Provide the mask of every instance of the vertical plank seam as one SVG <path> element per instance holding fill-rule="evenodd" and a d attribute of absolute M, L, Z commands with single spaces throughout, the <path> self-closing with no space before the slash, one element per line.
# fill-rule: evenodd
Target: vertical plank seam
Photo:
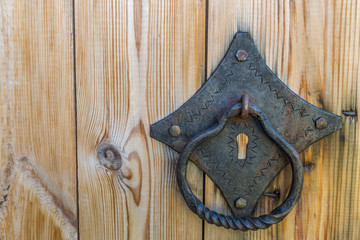
<path fill-rule="evenodd" d="M 72 44 L 73 46 L 73 67 L 74 77 L 73 81 L 74 87 L 74 120 L 75 142 L 75 155 L 76 177 L 76 206 L 77 204 L 76 208 L 77 238 L 80 239 L 80 229 L 79 202 L 79 186 L 78 165 L 78 146 L 77 125 L 77 97 L 76 66 L 76 51 L 75 22 L 75 0 L 72 0 L 72 26 L 73 36 L 72 34 L 73 40 Z"/>
<path fill-rule="evenodd" d="M 208 33 L 209 11 L 209 0 L 206 0 L 205 7 L 205 62 L 204 73 L 205 78 L 204 82 L 207 81 L 208 77 Z M 206 194 L 206 175 L 203 171 L 203 199 L 204 205 L 206 202 L 206 198 L 205 200 Z M 205 240 L 205 220 L 202 220 L 202 240 Z"/>

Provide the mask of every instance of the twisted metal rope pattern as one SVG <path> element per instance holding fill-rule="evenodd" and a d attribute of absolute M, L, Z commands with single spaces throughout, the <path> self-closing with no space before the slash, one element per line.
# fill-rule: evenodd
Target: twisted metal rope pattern
<path fill-rule="evenodd" d="M 236 104 L 231 109 L 226 116 L 223 117 L 218 126 L 205 132 L 200 134 L 189 142 L 182 151 L 177 165 L 177 180 L 179 188 L 189 208 L 202 219 L 207 221 L 208 223 L 227 228 L 244 231 L 251 230 L 265 229 L 283 220 L 290 212 L 293 209 L 300 197 L 303 183 L 303 168 L 301 159 L 296 151 L 283 137 L 272 128 L 270 123 L 263 112 L 259 108 L 252 104 L 249 105 L 248 113 L 259 120 L 265 133 L 289 156 L 289 160 L 292 168 L 292 184 L 288 196 L 280 206 L 274 209 L 271 213 L 257 217 L 245 218 L 237 218 L 232 216 L 220 214 L 205 207 L 203 203 L 194 195 L 189 186 L 186 179 L 186 170 L 188 162 L 193 150 L 206 140 L 217 135 L 226 126 L 228 119 L 240 114 L 242 110 L 242 104 Z"/>
<path fill-rule="evenodd" d="M 273 224 L 280 222 L 284 218 L 279 218 L 270 214 L 252 218 L 238 218 L 228 215 L 223 215 L 211 210 L 200 203 L 197 207 L 197 214 L 201 219 L 205 220 L 209 223 L 217 226 L 221 226 L 227 229 L 239 230 L 243 231 L 252 230 L 265 229 L 269 227 Z"/>

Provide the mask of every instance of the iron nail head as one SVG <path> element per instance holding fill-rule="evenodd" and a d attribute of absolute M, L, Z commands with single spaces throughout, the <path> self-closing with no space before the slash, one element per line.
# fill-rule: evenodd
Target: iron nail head
<path fill-rule="evenodd" d="M 172 125 L 169 130 L 170 135 L 174 137 L 176 137 L 180 135 L 181 134 L 181 130 L 179 126 L 177 125 Z"/>
<path fill-rule="evenodd" d="M 321 117 L 319 118 L 315 121 L 315 125 L 317 129 L 321 130 L 326 128 L 328 125 L 328 124 L 327 120 Z"/>
<path fill-rule="evenodd" d="M 248 53 L 244 50 L 238 50 L 236 54 L 236 57 L 239 62 L 243 62 L 247 60 L 248 56 Z"/>
<path fill-rule="evenodd" d="M 238 209 L 241 209 L 246 207 L 247 203 L 246 199 L 240 197 L 240 198 L 237 199 L 235 203 L 235 207 Z"/>

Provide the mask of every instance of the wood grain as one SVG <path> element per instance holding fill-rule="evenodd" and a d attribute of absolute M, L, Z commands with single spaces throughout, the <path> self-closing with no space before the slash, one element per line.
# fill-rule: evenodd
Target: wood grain
<path fill-rule="evenodd" d="M 7 0 L 0 2 L 0 142 L 0 239 L 75 239 L 77 235 L 77 217 L 75 139 L 73 48 L 72 50 L 72 2 L 67 0 L 63 1 L 29 1 Z"/>
<path fill-rule="evenodd" d="M 80 238 L 88 239 L 202 239 L 202 221 L 188 209 L 177 188 L 175 177 L 175 162 L 178 155 L 159 142 L 150 138 L 149 133 L 150 124 L 168 115 L 188 99 L 200 86 L 205 76 L 205 1 L 166 1 L 124 1 L 106 0 L 104 1 L 76 1 L 75 6 L 77 96 L 79 201 L 80 227 Z M 97 158 L 97 148 L 100 143 L 108 143 L 117 148 L 121 155 L 122 166 L 119 171 L 112 171 L 101 165 Z M 194 191 L 201 197 L 202 192 L 203 174 L 192 166 L 189 173 Z"/>
<path fill-rule="evenodd" d="M 341 115 L 343 111 L 356 111 L 359 103 L 357 84 L 360 80 L 359 62 L 360 32 L 360 5 L 356 0 L 348 1 L 324 0 L 320 1 L 306 0 L 284 1 L 266 0 L 241 1 L 233 0 L 221 1 L 209 0 L 208 17 L 208 75 L 212 72 L 225 53 L 235 32 L 240 31 L 249 32 L 269 67 L 294 91 L 309 102 L 328 111 Z M 359 146 L 359 130 L 357 117 L 344 117 L 344 128 L 315 144 L 301 154 L 306 169 L 302 196 L 296 208 L 283 222 L 264 231 L 250 232 L 244 233 L 218 228 L 213 225 L 205 224 L 204 239 L 348 239 L 357 239 L 360 233 L 359 196 L 360 189 L 359 178 L 360 165 Z M 229 211 L 220 194 L 211 181 L 207 178 L 205 188 L 206 192 L 205 199 L 207 205 L 224 212 Z M 286 168 L 268 189 L 272 190 L 276 188 L 281 190 L 281 197 L 283 199 L 289 186 L 286 183 L 291 175 L 290 169 Z M 256 214 L 268 212 L 281 202 L 270 199 L 261 199 Z"/>
<path fill-rule="evenodd" d="M 360 58 L 360 3 L 355 0 L 266 0 L 241 1 L 237 0 L 174 0 L 144 1 L 140 0 L 38 1 L 2 0 L 0 6 L 0 239 L 156 239 L 358 239 L 360 234 L 360 169 L 358 116 L 343 116 L 344 128 L 315 144 L 301 154 L 305 169 L 304 187 L 301 199 L 296 208 L 283 222 L 263 231 L 243 232 L 228 230 L 204 223 L 188 209 L 178 189 L 175 177 L 175 165 L 178 155 L 163 144 L 149 137 L 150 124 L 168 115 L 192 96 L 219 63 L 237 30 L 249 32 L 268 65 L 291 89 L 316 106 L 340 115 L 345 111 L 356 112 L 359 104 Z M 211 208 L 224 213 L 230 213 L 222 196 L 210 179 L 206 177 L 204 186 L 203 173 L 192 164 L 188 170 L 188 179 L 194 192 Z M 289 188 L 291 172 L 288 166 L 265 191 L 280 190 L 280 199 L 262 197 L 254 214 L 266 213 L 282 202 Z M 102 143 L 112 144 L 120 153 L 122 166 L 118 171 L 111 171 L 97 160 L 97 148 Z M 79 185 L 79 230 L 78 234 L 76 174 Z M 76 82 L 76 103 L 75 98 L 74 78 Z M 78 160 L 78 168 L 76 173 L 76 153 Z M 75 135 L 77 127 L 77 154 Z M 75 34 L 72 27 L 75 19 Z"/>

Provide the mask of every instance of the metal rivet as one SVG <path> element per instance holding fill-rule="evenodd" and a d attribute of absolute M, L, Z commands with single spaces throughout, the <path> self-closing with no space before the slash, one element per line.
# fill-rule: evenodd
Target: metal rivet
<path fill-rule="evenodd" d="M 321 117 L 319 118 L 315 121 L 315 125 L 317 129 L 321 130 L 326 128 L 328 125 L 328 124 L 327 120 Z"/>
<path fill-rule="evenodd" d="M 116 171 L 120 169 L 122 165 L 122 161 L 120 153 L 115 147 L 107 143 L 101 143 L 97 149 L 97 155 L 100 162 L 103 166 L 110 170 L 115 171 Z"/>
<path fill-rule="evenodd" d="M 242 62 L 246 61 L 246 60 L 248 57 L 248 53 L 244 50 L 238 50 L 236 54 L 236 57 L 238 61 Z"/>
<path fill-rule="evenodd" d="M 235 203 L 235 207 L 238 209 L 241 209 L 246 207 L 247 203 L 246 199 L 242 198 L 238 198 Z"/>
<path fill-rule="evenodd" d="M 171 136 L 176 137 L 180 135 L 181 131 L 180 127 L 178 125 L 174 125 L 170 127 L 169 132 Z"/>

